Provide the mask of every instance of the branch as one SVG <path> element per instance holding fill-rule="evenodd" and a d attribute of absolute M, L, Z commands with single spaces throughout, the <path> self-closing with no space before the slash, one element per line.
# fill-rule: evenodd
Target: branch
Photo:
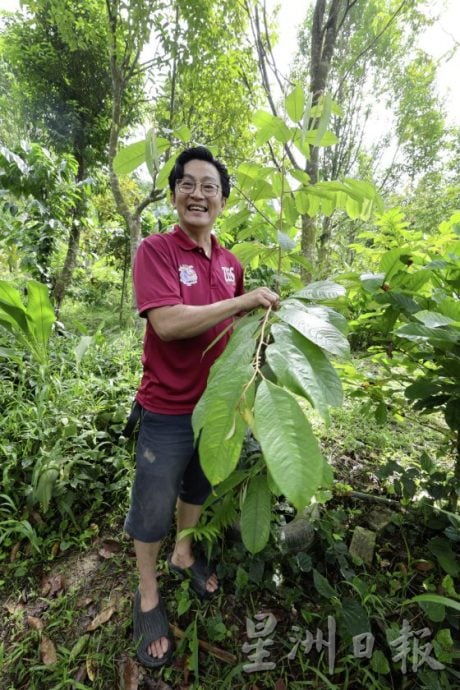
<path fill-rule="evenodd" d="M 147 206 L 165 197 L 164 191 L 153 188 L 147 197 L 142 200 L 136 208 L 133 215 L 135 217 L 140 218 L 143 211 Z"/>
<path fill-rule="evenodd" d="M 277 231 L 278 231 L 278 229 L 277 225 L 270 220 L 255 204 L 240 188 L 235 185 L 234 187 L 252 207 L 271 227 Z"/>
<path fill-rule="evenodd" d="M 389 20 L 385 26 L 373 39 L 356 57 L 351 65 L 347 69 L 340 82 L 338 86 L 337 91 L 339 91 L 343 83 L 347 77 L 350 73 L 352 69 L 357 63 L 378 41 L 395 19 L 402 10 L 404 6 L 407 2 L 407 0 L 403 0 L 398 8 Z"/>

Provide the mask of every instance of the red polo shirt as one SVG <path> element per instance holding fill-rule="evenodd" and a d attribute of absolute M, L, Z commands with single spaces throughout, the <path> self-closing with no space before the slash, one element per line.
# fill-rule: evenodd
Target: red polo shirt
<path fill-rule="evenodd" d="M 211 234 L 212 246 L 211 259 L 177 224 L 171 233 L 152 235 L 142 241 L 137 252 L 134 265 L 134 285 L 139 315 L 146 317 L 148 309 L 179 304 L 190 305 L 205 305 L 243 294 L 243 268 L 233 254 L 219 245 L 215 237 Z M 140 404 L 151 412 L 167 414 L 184 414 L 192 412 L 206 385 L 209 369 L 224 349 L 230 336 L 229 331 L 209 350 L 203 355 L 204 351 L 222 330 L 231 323 L 233 319 L 226 319 L 200 335 L 187 339 L 162 342 L 147 320 L 142 359 L 144 371 L 137 398 Z"/>

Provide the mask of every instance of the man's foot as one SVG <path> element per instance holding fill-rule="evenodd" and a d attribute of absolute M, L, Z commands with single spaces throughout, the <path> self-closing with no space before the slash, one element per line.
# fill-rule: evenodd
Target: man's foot
<path fill-rule="evenodd" d="M 169 633 L 169 627 L 166 610 L 161 597 L 157 594 L 158 599 L 155 606 L 147 608 L 152 601 L 152 597 L 141 597 L 139 589 L 135 596 L 133 611 L 133 639 L 138 644 L 137 655 L 142 664 L 149 667 L 158 667 L 170 661 L 173 649 L 173 641 Z"/>
<path fill-rule="evenodd" d="M 219 582 L 212 566 L 207 563 L 203 558 L 196 557 L 192 554 L 181 554 L 174 552 L 168 558 L 168 562 L 170 569 L 178 575 L 183 578 L 189 577 L 192 587 L 199 595 L 203 599 L 212 597 L 216 593 L 219 588 Z"/>

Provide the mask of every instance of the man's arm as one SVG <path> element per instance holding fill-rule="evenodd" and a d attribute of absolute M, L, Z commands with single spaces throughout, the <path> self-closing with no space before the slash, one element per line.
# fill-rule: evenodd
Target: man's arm
<path fill-rule="evenodd" d="M 152 327 L 160 339 L 165 341 L 185 339 L 197 336 L 221 322 L 243 311 L 249 311 L 258 307 L 267 308 L 271 306 L 277 308 L 279 301 L 279 296 L 268 288 L 260 287 L 245 294 L 210 304 L 201 306 L 184 305 L 180 304 L 155 308 L 148 311 L 147 316 Z"/>

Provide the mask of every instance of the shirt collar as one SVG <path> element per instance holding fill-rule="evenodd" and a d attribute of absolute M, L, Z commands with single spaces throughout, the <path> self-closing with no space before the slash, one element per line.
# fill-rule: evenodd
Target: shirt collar
<path fill-rule="evenodd" d="M 180 225 L 176 224 L 173 229 L 172 234 L 176 243 L 184 250 L 196 250 L 200 248 L 183 230 Z M 212 250 L 220 250 L 220 245 L 215 235 L 211 233 L 211 238 Z"/>

